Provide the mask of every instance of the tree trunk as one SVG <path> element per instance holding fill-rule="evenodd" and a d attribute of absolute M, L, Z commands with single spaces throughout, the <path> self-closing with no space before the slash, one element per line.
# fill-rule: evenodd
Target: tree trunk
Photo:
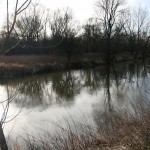
<path fill-rule="evenodd" d="M 7 144 L 6 141 L 3 130 L 1 123 L 0 124 L 0 146 L 1 150 L 8 150 Z"/>

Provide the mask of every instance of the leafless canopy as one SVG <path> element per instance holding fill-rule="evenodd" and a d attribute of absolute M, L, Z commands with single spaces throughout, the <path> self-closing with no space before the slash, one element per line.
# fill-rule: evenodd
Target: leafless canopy
<path fill-rule="evenodd" d="M 18 6 L 19 0 L 16 0 L 14 14 L 13 22 L 11 26 L 10 27 L 9 20 L 9 0 L 7 0 L 7 29 L 8 37 L 14 28 L 16 21 L 18 15 L 28 7 L 32 0 L 26 0 L 20 5 L 22 6 Z"/>
<path fill-rule="evenodd" d="M 123 0 L 98 0 L 96 4 L 98 16 L 98 18 L 102 21 L 104 30 L 106 34 L 111 34 L 112 30 L 113 27 L 116 21 L 117 17 L 119 17 L 119 16 L 124 10 L 123 6 L 125 3 L 125 1 Z"/>
<path fill-rule="evenodd" d="M 8 48 L 7 43 L 10 37 L 10 36 L 14 29 L 18 15 L 24 11 L 30 4 L 32 0 L 23 0 L 25 1 L 21 4 L 19 4 L 19 0 L 17 0 L 14 2 L 15 6 L 13 16 L 12 21 L 10 21 L 10 15 L 9 4 L 9 0 L 5 1 L 7 2 L 6 4 L 7 12 L 6 21 L 7 19 L 6 28 L 5 37 L 2 45 L 0 49 L 0 55 L 3 54 L 7 53 L 9 51 L 15 47 L 19 44 L 19 42 Z"/>

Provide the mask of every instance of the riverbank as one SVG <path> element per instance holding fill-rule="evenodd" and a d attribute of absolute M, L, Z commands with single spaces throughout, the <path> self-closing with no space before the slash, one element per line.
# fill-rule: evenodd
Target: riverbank
<path fill-rule="evenodd" d="M 134 115 L 132 115 L 127 112 L 121 113 L 124 111 L 120 112 L 112 112 L 111 117 L 108 113 L 105 116 L 104 120 L 102 120 L 103 124 L 98 124 L 104 129 L 100 130 L 96 130 L 94 127 L 87 125 L 89 124 L 81 124 L 79 129 L 78 126 L 73 121 L 73 125 L 69 124 L 66 119 L 67 127 L 68 128 L 65 128 L 59 124 L 56 124 L 57 134 L 58 135 L 54 136 L 48 131 L 44 131 L 42 135 L 38 137 L 34 137 L 33 135 L 28 135 L 27 133 L 27 137 L 23 137 L 20 135 L 18 139 L 19 141 L 19 138 L 24 139 L 24 147 L 22 144 L 13 142 L 13 147 L 15 150 L 17 145 L 17 149 L 35 149 L 35 148 L 43 150 L 47 149 L 60 150 L 149 150 L 150 148 L 150 118 L 149 111 L 146 111 L 141 104 L 138 105 L 143 108 L 140 108 L 145 110 L 140 110 L 139 110 L 138 114 Z M 136 108 L 134 109 L 139 109 L 138 107 L 134 105 Z M 109 123 L 108 124 L 107 119 L 109 119 Z"/>
<path fill-rule="evenodd" d="M 68 62 L 67 58 L 65 56 L 47 55 L 43 55 L 39 56 L 35 55 L 15 56 L 0 56 L 0 77 L 14 77 L 23 75 L 29 75 L 34 74 L 51 72 L 64 70 L 73 69 L 83 69 L 96 67 L 105 64 L 103 57 L 98 54 L 94 53 L 96 54 L 86 54 L 72 57 L 72 60 Z M 133 58 L 128 54 L 125 54 L 117 56 L 115 62 L 120 62 L 133 60 Z"/>
<path fill-rule="evenodd" d="M 69 62 L 67 61 L 66 57 L 62 56 L 48 56 L 44 55 L 40 56 L 33 55 L 29 56 L 0 56 L 0 77 L 11 77 L 23 75 L 29 75 L 34 74 L 51 72 L 64 70 L 71 69 L 77 69 L 93 67 L 104 64 L 104 62 L 97 59 L 96 59 L 92 56 L 94 58 L 87 57 L 89 56 L 84 56 L 83 58 L 75 57 Z"/>
<path fill-rule="evenodd" d="M 45 74 L 42 78 L 34 78 L 34 76 L 42 76 L 42 75 L 27 76 L 28 79 L 25 80 L 23 76 L 23 81 L 19 81 L 19 78 L 15 78 L 15 80 L 10 78 L 11 82 L 6 78 L 6 84 L 2 80 L 3 87 L 8 87 L 10 90 L 9 94 L 13 94 L 16 89 L 18 90 L 18 95 L 20 93 L 22 97 L 17 97 L 15 102 L 17 106 L 22 106 L 24 103 L 20 103 L 21 102 L 27 101 L 27 108 L 35 114 L 24 121 L 24 117 L 21 117 L 21 122 L 25 123 L 27 120 L 27 124 L 30 121 L 29 126 L 26 126 L 26 130 L 29 129 L 29 131 L 25 131 L 25 133 L 20 134 L 17 139 L 20 138 L 25 140 L 26 147 L 31 146 L 26 149 L 23 147 L 22 143 L 14 139 L 14 141 L 17 141 L 18 143 L 13 145 L 19 145 L 20 149 L 25 149 L 25 150 L 37 148 L 37 149 L 52 149 L 55 150 L 119 150 L 127 149 L 130 150 L 149 150 L 150 145 L 150 117 L 149 107 L 150 108 L 149 95 L 147 95 L 149 90 L 149 69 L 146 70 L 138 64 L 136 65 L 134 64 L 127 65 L 131 62 L 119 63 L 116 67 L 117 68 L 117 79 L 113 76 L 114 72 L 110 71 L 109 74 L 104 73 L 105 69 L 102 67 L 96 69 L 86 69 L 80 71 L 65 72 L 56 72 L 56 73 Z M 64 121 L 66 123 L 54 122 L 54 128 L 51 127 L 52 124 L 46 124 L 47 128 L 44 128 L 44 132 L 42 127 L 45 127 L 46 119 L 48 117 L 48 122 L 52 121 L 50 120 L 51 118 L 57 118 L 53 116 L 53 110 L 66 118 Z M 82 112 L 85 112 L 83 119 L 80 120 L 80 117 L 78 121 L 78 118 L 74 121 L 75 118 L 72 112 L 73 108 L 75 114 L 77 113 L 81 118 Z M 40 130 L 41 132 L 35 132 L 38 133 L 35 135 L 34 132 L 30 132 L 30 126 L 33 130 L 35 124 L 38 126 L 38 131 Z M 63 113 L 63 107 L 67 107 L 69 114 L 68 118 L 67 115 L 68 113 Z M 32 124 L 32 118 L 37 116 L 36 123 Z M 55 131 L 50 129 L 56 129 L 57 135 L 51 134 L 51 131 Z M 38 109 L 37 109 L 40 104 L 39 114 L 35 115 Z M 59 109 L 54 109 L 58 103 L 58 108 L 60 107 L 60 112 Z M 86 114 L 90 116 L 86 119 Z M 52 109 L 49 109 L 49 105 L 51 107 L 52 104 Z M 109 96 L 109 90 L 112 90 Z M 46 103 L 43 103 L 43 100 L 46 100 Z M 131 93 L 135 93 L 135 95 L 131 95 Z M 81 122 L 81 126 L 77 124 Z M 121 66 L 127 63 L 126 66 Z M 108 87 L 107 84 L 109 82 L 110 83 Z M 44 113 L 43 109 L 47 111 Z M 38 121 L 37 120 L 42 120 L 42 122 Z M 119 81 L 119 87 L 117 81 Z M 102 92 L 102 95 L 98 93 Z M 83 95 L 79 96 L 79 93 Z M 28 133 L 32 133 L 29 136 Z M 76 110 L 75 108 L 80 108 Z M 100 68 L 102 70 L 98 70 Z M 105 105 L 103 105 L 103 101 Z M 36 108 L 34 112 L 34 108 Z M 81 114 L 77 112 L 81 112 Z M 48 75 L 49 77 L 46 77 Z M 109 76 L 109 79 L 107 78 Z M 85 110 L 88 109 L 88 111 Z M 27 137 L 25 136 L 27 134 Z"/>

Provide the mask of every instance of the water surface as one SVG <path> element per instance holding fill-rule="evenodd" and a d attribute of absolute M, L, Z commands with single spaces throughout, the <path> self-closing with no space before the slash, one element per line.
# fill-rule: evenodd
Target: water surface
<path fill-rule="evenodd" d="M 15 137 L 19 135 L 32 134 L 30 135 L 39 136 L 44 130 L 53 131 L 57 122 L 60 125 L 64 125 L 67 121 L 72 120 L 76 123 L 80 122 L 84 123 L 89 124 L 98 128 L 98 121 L 104 111 L 109 108 L 114 109 L 118 108 L 123 110 L 127 108 L 130 109 L 130 103 L 135 102 L 140 99 L 147 98 L 149 97 L 149 85 L 150 80 L 149 75 L 149 63 L 147 62 L 146 64 L 136 63 L 129 63 L 117 64 L 113 66 L 105 66 L 93 69 L 81 70 L 64 71 L 47 74 L 37 75 L 25 77 L 6 79 L 4 78 L 0 79 L 0 92 L 1 102 L 12 96 L 12 100 L 9 106 L 9 111 L 6 120 L 6 122 L 4 127 L 5 135 Z M 0 105 L 0 114 L 2 115 L 5 109 L 5 105 Z"/>

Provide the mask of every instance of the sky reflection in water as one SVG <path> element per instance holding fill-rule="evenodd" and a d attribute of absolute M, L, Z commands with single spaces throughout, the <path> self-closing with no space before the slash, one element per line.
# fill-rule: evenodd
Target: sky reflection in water
<path fill-rule="evenodd" d="M 105 67 L 101 67 L 93 70 L 89 69 L 88 70 L 70 71 L 39 75 L 24 78 L 14 79 L 4 80 L 0 81 L 0 93 L 1 101 L 12 95 L 17 91 L 17 95 L 10 105 L 9 112 L 7 120 L 9 120 L 18 113 L 21 108 L 21 113 L 12 121 L 6 124 L 4 130 L 6 135 L 16 136 L 19 135 L 23 135 L 27 133 L 37 136 L 45 130 L 49 130 L 52 131 L 54 127 L 54 123 L 59 122 L 60 126 L 66 124 L 66 120 L 72 120 L 72 119 L 76 122 L 88 123 L 95 126 L 96 124 L 95 118 L 106 109 L 107 105 L 114 109 L 118 107 L 122 109 L 129 107 L 129 103 L 132 98 L 132 101 L 136 101 L 138 96 L 142 96 L 149 97 L 149 69 L 146 69 L 147 72 L 145 72 L 145 68 L 141 65 L 133 64 L 123 64 L 117 66 L 117 74 L 111 66 L 106 69 Z M 2 105 L 0 105 L 0 115 L 3 111 Z"/>

